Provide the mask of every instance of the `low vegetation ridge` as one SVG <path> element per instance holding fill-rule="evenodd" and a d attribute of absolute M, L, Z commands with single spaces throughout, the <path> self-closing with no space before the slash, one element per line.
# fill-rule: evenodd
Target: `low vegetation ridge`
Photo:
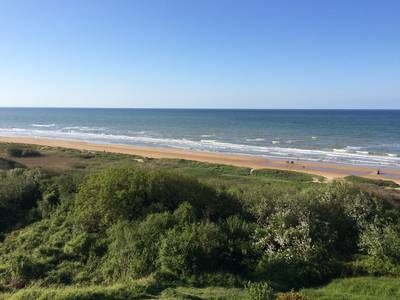
<path fill-rule="evenodd" d="M 280 299 L 398 299 L 400 294 L 400 239 L 399 186 L 392 182 L 368 180 L 354 176 L 326 184 L 321 177 L 289 171 L 257 170 L 182 160 L 152 159 L 127 155 L 13 144 L 0 144 L 0 299 Z"/>

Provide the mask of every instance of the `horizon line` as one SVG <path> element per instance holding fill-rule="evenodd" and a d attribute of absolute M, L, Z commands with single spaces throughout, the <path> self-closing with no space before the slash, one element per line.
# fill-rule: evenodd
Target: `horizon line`
<path fill-rule="evenodd" d="M 340 110 L 344 111 L 355 110 L 378 110 L 395 111 L 400 110 L 400 108 L 239 108 L 231 108 L 227 107 L 215 108 L 210 107 L 210 108 L 204 107 L 206 108 L 196 107 L 191 108 L 179 107 L 99 107 L 71 106 L 67 107 L 59 106 L 0 106 L 0 109 L 91 109 L 95 110 L 104 109 L 119 110 L 119 109 L 153 110 L 320 110 Z"/>

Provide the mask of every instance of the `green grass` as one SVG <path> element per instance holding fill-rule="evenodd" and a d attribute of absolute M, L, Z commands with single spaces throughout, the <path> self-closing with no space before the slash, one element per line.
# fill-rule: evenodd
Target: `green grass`
<path fill-rule="evenodd" d="M 321 176 L 308 174 L 294 171 L 279 170 L 273 169 L 262 169 L 260 170 L 256 170 L 251 174 L 253 175 L 271 179 L 273 180 L 290 181 L 294 182 L 303 183 L 312 182 L 316 180 L 320 182 L 324 182 L 324 177 Z"/>
<path fill-rule="evenodd" d="M 338 279 L 331 282 L 331 283 L 324 287 L 316 289 L 307 289 L 301 290 L 304 294 L 310 297 L 314 300 L 373 300 L 377 299 L 382 300 L 396 300 L 400 299 L 400 278 L 384 277 L 361 277 L 357 278 Z"/>
<path fill-rule="evenodd" d="M 159 297 L 159 299 L 167 300 L 178 299 L 208 299 L 229 300 L 227 299 L 236 300 L 241 300 L 248 299 L 247 293 L 243 289 L 233 288 L 212 287 L 202 288 L 179 287 L 175 288 L 169 288 L 163 291 Z"/>
<path fill-rule="evenodd" d="M 98 286 L 90 287 L 74 287 L 52 288 L 32 288 L 24 289 L 12 294 L 6 294 L 0 295 L 0 299 L 19 300 L 93 300 L 114 300 L 137 299 L 152 299 L 153 297 L 147 294 L 144 289 L 136 286 L 116 285 L 109 287 Z"/>
<path fill-rule="evenodd" d="M 356 176 L 353 175 L 345 177 L 345 179 L 353 183 L 362 184 L 369 184 L 378 186 L 383 187 L 397 188 L 400 187 L 400 185 L 394 182 L 389 180 L 372 179 Z"/>
<path fill-rule="evenodd" d="M 0 300 L 19 300 L 119 300 L 142 299 L 161 299 L 163 300 L 182 299 L 226 300 L 230 299 L 235 300 L 241 300 L 248 299 L 247 294 L 243 289 L 233 288 L 211 287 L 204 288 L 182 287 L 170 287 L 160 292 L 145 285 L 134 283 L 128 284 L 117 284 L 110 286 L 71 287 L 62 287 L 46 288 L 34 287 L 23 289 L 14 293 L 0 294 Z"/>

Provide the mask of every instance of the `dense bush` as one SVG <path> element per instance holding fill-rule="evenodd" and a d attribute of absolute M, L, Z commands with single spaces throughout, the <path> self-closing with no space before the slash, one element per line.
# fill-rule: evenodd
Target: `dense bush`
<path fill-rule="evenodd" d="M 275 299 L 278 300 L 310 300 L 310 298 L 300 293 L 295 292 L 291 291 L 280 295 Z"/>
<path fill-rule="evenodd" d="M 24 168 L 24 166 L 23 165 L 12 160 L 7 159 L 0 157 L 0 170 L 8 170 L 16 168 Z"/>
<path fill-rule="evenodd" d="M 107 281 L 112 282 L 119 279 L 129 279 L 142 277 L 156 271 L 159 267 L 159 250 L 161 243 L 161 239 L 172 224 L 172 218 L 170 214 L 166 213 L 149 214 L 147 218 L 138 224 L 130 224 L 125 221 L 113 225 L 108 231 L 108 235 L 110 238 L 109 249 L 102 267 L 103 275 Z"/>
<path fill-rule="evenodd" d="M 257 283 L 248 282 L 245 287 L 251 300 L 271 300 L 275 299 L 274 292 L 273 290 L 267 282 L 255 282 Z"/>
<path fill-rule="evenodd" d="M 259 220 L 260 225 L 256 231 L 256 244 L 264 254 L 257 268 L 259 274 L 276 281 L 286 287 L 297 287 L 322 283 L 347 271 L 341 261 L 350 259 L 360 250 L 358 240 L 367 234 L 368 225 L 375 220 L 386 218 L 382 204 L 375 197 L 361 192 L 350 185 L 342 182 L 338 182 L 333 184 L 276 199 L 261 203 L 267 209 L 260 209 L 265 220 Z"/>
<path fill-rule="evenodd" d="M 34 157 L 39 156 L 41 155 L 40 151 L 38 151 L 34 149 L 12 145 L 13 146 L 9 146 L 7 150 L 8 155 L 12 157 Z"/>
<path fill-rule="evenodd" d="M 156 170 L 147 170 L 139 168 L 120 167 L 109 169 L 90 175 L 82 185 L 76 199 L 76 209 L 79 222 L 85 230 L 94 231 L 102 230 L 120 220 L 132 221 L 143 218 L 146 214 L 154 212 L 173 211 L 183 202 L 187 202 L 192 205 L 197 216 L 207 217 L 213 219 L 229 216 L 240 209 L 236 199 L 203 184 L 192 178 L 172 173 Z"/>
<path fill-rule="evenodd" d="M 40 191 L 39 182 L 42 176 L 41 172 L 37 170 L 18 169 L 14 169 L 9 171 L 0 173 L 0 232 L 11 228 L 18 223 L 23 224 L 29 218 L 28 211 L 34 208 L 40 196 Z"/>

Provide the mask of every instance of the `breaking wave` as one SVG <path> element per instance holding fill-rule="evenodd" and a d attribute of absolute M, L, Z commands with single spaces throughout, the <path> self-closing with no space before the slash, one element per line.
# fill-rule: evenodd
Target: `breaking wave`
<path fill-rule="evenodd" d="M 400 168 L 400 157 L 396 154 L 390 153 L 380 155 L 361 150 L 361 147 L 347 147 L 343 149 L 322 150 L 294 148 L 275 146 L 264 146 L 224 142 L 213 139 L 204 139 L 198 140 L 171 138 L 162 138 L 150 136 L 138 135 L 143 132 L 136 132 L 137 136 L 131 135 L 107 133 L 101 130 L 103 128 L 95 128 L 72 126 L 54 130 L 44 130 L 45 126 L 35 126 L 44 128 L 33 129 L 17 128 L 0 128 L 0 135 L 5 136 L 17 136 L 74 140 L 80 140 L 98 143 L 112 143 L 176 148 L 190 150 L 231 153 L 240 154 L 279 158 L 296 158 L 306 160 L 345 163 L 375 166 L 390 166 Z M 38 125 L 54 125 L 52 124 L 35 124 Z"/>

